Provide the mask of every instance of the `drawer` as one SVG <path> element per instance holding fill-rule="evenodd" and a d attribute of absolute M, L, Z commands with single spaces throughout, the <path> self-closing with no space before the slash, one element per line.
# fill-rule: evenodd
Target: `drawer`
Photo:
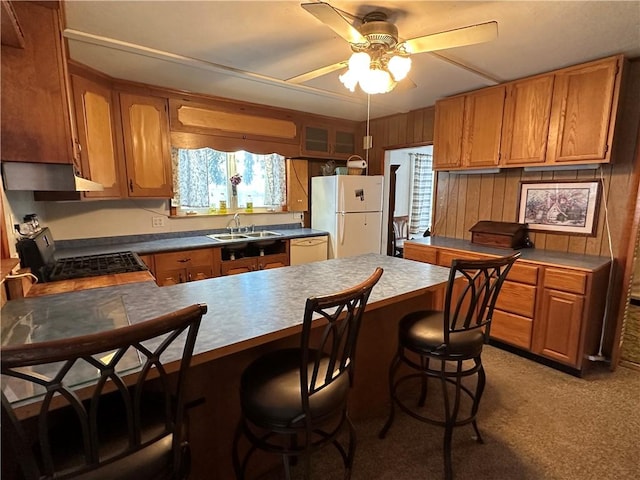
<path fill-rule="evenodd" d="M 528 318 L 506 312 L 496 309 L 494 309 L 490 332 L 490 337 L 529 350 L 531 346 L 532 330 L 532 320 Z"/>
<path fill-rule="evenodd" d="M 173 269 L 199 265 L 213 265 L 213 257 L 211 249 L 196 249 L 186 251 L 163 253 L 154 255 L 155 267 L 156 271 Z"/>
<path fill-rule="evenodd" d="M 525 283 L 531 285 L 537 285 L 538 273 L 539 267 L 531 265 L 523 264 L 516 262 L 512 267 L 508 274 L 507 279 L 511 281 Z"/>
<path fill-rule="evenodd" d="M 585 273 L 562 269 L 552 268 L 546 268 L 544 275 L 544 287 L 546 288 L 579 294 L 586 294 L 587 274 Z"/>
<path fill-rule="evenodd" d="M 500 292 L 496 302 L 496 308 L 508 312 L 521 315 L 526 317 L 533 318 L 535 307 L 536 287 L 509 281 L 505 281 Z"/>
<path fill-rule="evenodd" d="M 431 264 L 437 264 L 437 250 L 433 248 L 409 243 L 404 243 L 404 258 Z"/>
<path fill-rule="evenodd" d="M 490 257 L 488 257 L 464 251 L 440 250 L 438 252 L 438 256 L 437 265 L 448 267 L 450 268 L 453 260 L 456 259 L 461 259 L 472 260 L 485 259 Z"/>

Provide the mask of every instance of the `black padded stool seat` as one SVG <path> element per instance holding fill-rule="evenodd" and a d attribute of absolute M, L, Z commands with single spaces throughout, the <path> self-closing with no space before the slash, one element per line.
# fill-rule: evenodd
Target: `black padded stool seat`
<path fill-rule="evenodd" d="M 406 348 L 416 353 L 448 356 L 452 355 L 470 358 L 480 353 L 485 340 L 483 333 L 479 330 L 470 330 L 451 332 L 449 338 L 449 342 L 445 343 L 443 327 L 443 312 L 437 311 L 419 311 L 405 315 L 399 325 L 399 342 Z"/>
<path fill-rule="evenodd" d="M 245 416 L 257 425 L 266 426 L 292 427 L 303 422 L 304 418 L 300 380 L 300 361 L 302 357 L 300 349 L 286 349 L 267 354 L 254 362 L 243 372 L 241 383 L 242 408 Z M 348 375 L 342 375 L 309 399 L 309 409 L 314 418 L 320 418 L 334 414 L 346 401 L 350 385 Z M 327 356 L 321 356 L 319 373 L 324 376 L 331 358 Z M 309 377 L 313 374 L 314 363 L 310 363 L 308 367 Z M 312 358 L 316 355 L 317 351 L 312 351 Z"/>
<path fill-rule="evenodd" d="M 451 445 L 453 428 L 472 423 L 478 443 L 483 442 L 476 423 L 476 417 L 486 381 L 481 359 L 482 346 L 488 339 L 492 316 L 496 300 L 508 272 L 521 253 L 516 253 L 507 257 L 485 260 L 453 260 L 445 294 L 444 311 L 418 311 L 407 314 L 400 321 L 398 331 L 398 348 L 389 370 L 390 412 L 387 420 L 378 437 L 384 438 L 392 425 L 396 406 L 414 418 L 423 422 L 444 427 L 444 448 L 445 480 L 452 480 Z M 425 408 L 429 378 L 438 379 L 443 399 L 443 409 Z M 399 386 L 403 384 L 409 388 L 414 381 L 419 387 L 418 403 L 409 402 L 398 394 Z M 409 368 L 401 371 L 401 365 Z M 471 384 L 475 379 L 475 387 Z"/>
<path fill-rule="evenodd" d="M 333 445 L 339 453 L 345 466 L 345 479 L 350 478 L 356 444 L 354 428 L 348 416 L 348 395 L 353 378 L 356 347 L 362 316 L 370 294 L 384 271 L 378 267 L 369 278 L 357 285 L 340 292 L 319 297 L 310 297 L 306 301 L 299 348 L 284 349 L 267 353 L 251 363 L 242 373 L 240 389 L 241 418 L 233 441 L 233 461 L 236 478 L 244 480 L 250 458 L 256 450 L 281 455 L 286 480 L 291 478 L 291 466 L 299 457 L 303 462 L 304 478 L 310 478 L 310 457 L 313 452 L 327 445 Z M 240 458 L 240 441 L 244 437 L 250 444 L 246 453 Z M 340 433 L 348 431 L 348 445 L 342 446 Z"/>

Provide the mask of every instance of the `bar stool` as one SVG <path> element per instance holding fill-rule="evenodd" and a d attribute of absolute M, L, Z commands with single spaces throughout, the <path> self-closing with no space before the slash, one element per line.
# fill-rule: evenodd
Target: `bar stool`
<path fill-rule="evenodd" d="M 286 478 L 291 479 L 290 464 L 300 457 L 304 463 L 304 477 L 310 479 L 310 454 L 326 445 L 333 444 L 340 454 L 345 466 L 345 480 L 350 478 L 356 445 L 355 432 L 347 410 L 348 395 L 352 381 L 356 346 L 362 316 L 371 291 L 384 271 L 378 267 L 368 279 L 358 285 L 334 294 L 306 299 L 300 347 L 269 352 L 251 363 L 242 374 L 240 392 L 242 414 L 233 443 L 233 461 L 237 479 L 244 479 L 248 463 L 256 449 L 282 456 Z M 243 436 L 249 440 L 250 446 L 244 457 L 240 458 L 239 442 Z M 338 441 L 338 435 L 348 426 L 349 440 L 346 450 Z"/>
<path fill-rule="evenodd" d="M 419 311 L 410 313 L 403 317 L 399 324 L 398 348 L 389 370 L 390 410 L 388 419 L 379 434 L 379 438 L 385 438 L 394 420 L 396 406 L 414 418 L 424 422 L 444 427 L 444 450 L 445 480 L 452 480 L 451 447 L 453 428 L 471 423 L 475 431 L 478 443 L 484 443 L 475 421 L 485 384 L 485 374 L 481 359 L 482 346 L 488 340 L 492 316 L 496 300 L 506 276 L 521 253 L 517 252 L 509 256 L 487 260 L 453 260 L 445 294 L 444 311 Z M 439 379 L 443 395 L 444 411 L 437 415 L 425 408 L 429 378 Z M 417 406 L 409 405 L 399 391 L 400 386 L 412 380 L 419 384 L 419 394 Z M 460 413 L 463 396 L 470 400 L 470 411 L 465 415 Z M 463 384 L 463 380 L 475 377 L 475 387 Z M 399 374 L 401 365 L 406 368 Z"/>
<path fill-rule="evenodd" d="M 0 352 L 3 381 L 2 400 L 2 438 L 10 447 L 23 477 L 27 480 L 50 478 L 91 480 L 112 478 L 121 480 L 184 479 L 189 475 L 190 453 L 184 418 L 184 385 L 202 315 L 207 311 L 207 306 L 196 304 L 151 320 L 124 327 L 78 337 L 28 344 L 3 346 Z M 35 403 L 35 417 L 19 421 L 13 406 L 5 394 L 10 387 L 15 392 L 19 388 L 41 396 Z M 160 358 L 169 347 L 181 355 L 176 380 L 168 378 L 169 371 Z M 124 377 L 129 371 L 135 379 L 134 385 L 128 386 Z"/>

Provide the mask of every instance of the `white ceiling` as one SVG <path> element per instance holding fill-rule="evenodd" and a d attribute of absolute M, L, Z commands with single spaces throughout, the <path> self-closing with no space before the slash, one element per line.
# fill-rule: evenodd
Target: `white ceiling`
<path fill-rule="evenodd" d="M 326 65 L 348 59 L 351 53 L 348 43 L 302 8 L 299 1 L 67 1 L 66 6 L 66 35 L 71 58 L 117 78 L 355 120 L 367 118 L 367 96 L 358 91 L 351 93 L 338 81 L 340 70 L 300 85 L 287 84 L 286 79 Z M 607 1 L 382 1 L 329 1 L 334 7 L 359 16 L 374 10 L 386 11 L 399 30 L 400 38 L 411 38 L 494 20 L 498 22 L 498 40 L 436 52 L 499 81 L 511 80 L 619 53 L 631 58 L 640 57 L 640 0 L 611 2 Z M 399 88 L 388 94 L 370 96 L 370 117 L 374 118 L 433 105 L 435 100 L 450 95 L 491 85 L 487 79 L 429 53 L 414 55 L 410 78 L 418 87 L 410 89 Z"/>

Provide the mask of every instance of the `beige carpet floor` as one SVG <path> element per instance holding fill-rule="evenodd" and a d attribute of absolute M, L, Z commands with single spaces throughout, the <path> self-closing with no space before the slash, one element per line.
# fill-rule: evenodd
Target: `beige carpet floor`
<path fill-rule="evenodd" d="M 622 367 L 611 373 L 605 365 L 583 378 L 575 377 L 488 345 L 482 355 L 488 380 L 481 406 L 478 421 L 485 443 L 480 445 L 472 439 L 472 426 L 461 427 L 454 431 L 453 446 L 454 479 L 459 480 L 627 480 L 640 478 L 640 371 Z M 385 440 L 378 439 L 377 434 L 386 419 L 378 418 L 356 423 L 358 444 L 352 480 L 397 480 L 444 479 L 442 455 L 442 428 L 418 422 L 399 411 L 395 422 Z M 343 479 L 343 471 L 337 451 L 327 447 L 313 457 L 313 479 Z M 281 478 L 280 474 L 273 473 L 265 478 Z M 427 403 L 434 405 L 438 400 L 432 399 Z M 294 478 L 301 478 L 299 471 Z"/>

